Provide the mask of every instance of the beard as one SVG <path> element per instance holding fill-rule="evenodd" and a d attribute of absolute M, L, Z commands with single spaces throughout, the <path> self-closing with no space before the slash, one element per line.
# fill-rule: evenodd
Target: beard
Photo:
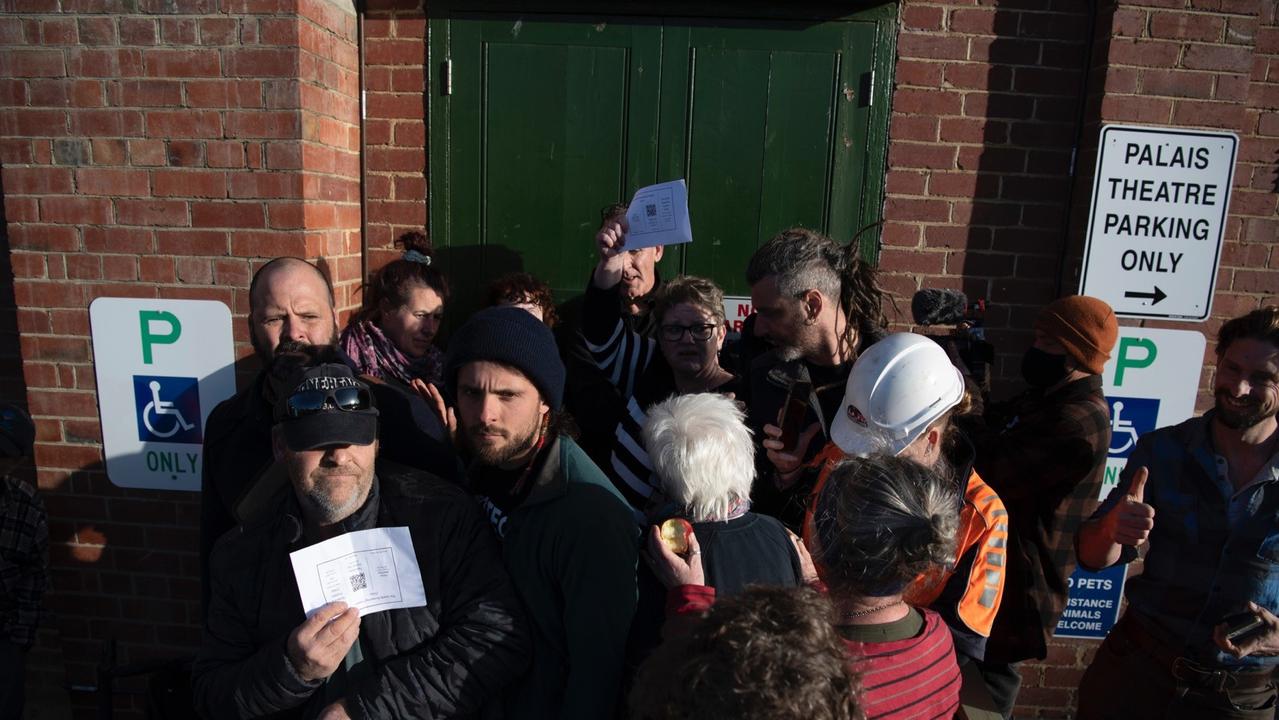
<path fill-rule="evenodd" d="M 297 352 L 309 347 L 337 347 L 339 335 L 336 320 L 329 338 L 326 342 L 313 345 L 282 337 L 276 348 L 272 350 L 264 340 L 260 338 L 256 327 L 250 322 L 249 338 L 251 347 L 263 367 L 269 366 L 275 358 L 282 354 L 293 352 Z"/>
<path fill-rule="evenodd" d="M 1273 411 L 1268 413 L 1260 400 L 1251 397 L 1241 400 L 1233 397 L 1224 390 L 1217 390 L 1214 396 L 1215 400 L 1216 417 L 1225 427 L 1235 430 L 1244 430 L 1255 426 L 1274 415 Z M 1229 404 L 1242 402 L 1242 407 L 1234 407 Z"/>
<path fill-rule="evenodd" d="M 530 426 L 521 430 L 507 431 L 496 427 L 479 424 L 468 426 L 460 436 L 464 448 L 470 452 L 475 461 L 483 465 L 500 468 L 507 466 L 527 453 L 535 446 L 541 435 L 541 416 Z M 485 434 L 503 441 L 498 443 L 480 443 L 475 438 Z"/>
<path fill-rule="evenodd" d="M 301 495 L 301 499 L 311 511 L 309 515 L 320 525 L 331 525 L 347 518 L 357 511 L 367 501 L 372 481 L 372 470 L 363 468 L 350 468 L 339 470 L 316 469 L 311 473 L 309 486 Z"/>
<path fill-rule="evenodd" d="M 336 345 L 311 345 L 292 340 L 284 340 L 279 345 L 264 366 L 265 372 L 265 381 L 264 394 L 271 403 L 290 394 L 293 388 L 287 386 L 302 369 L 319 364 L 342 362 L 336 351 Z"/>

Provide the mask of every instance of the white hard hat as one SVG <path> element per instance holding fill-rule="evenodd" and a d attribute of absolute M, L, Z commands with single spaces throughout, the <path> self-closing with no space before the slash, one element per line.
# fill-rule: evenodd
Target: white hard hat
<path fill-rule="evenodd" d="M 864 456 L 880 451 L 897 455 L 926 430 L 931 423 L 961 401 L 964 395 L 964 379 L 942 347 L 929 338 L 911 333 L 894 333 L 873 344 L 857 359 L 848 379 L 841 409 L 832 422 L 831 438 L 846 454 Z"/>

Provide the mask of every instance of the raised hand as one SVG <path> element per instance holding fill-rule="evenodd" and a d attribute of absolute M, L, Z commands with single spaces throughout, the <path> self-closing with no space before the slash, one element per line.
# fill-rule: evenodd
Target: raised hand
<path fill-rule="evenodd" d="M 624 216 L 620 216 L 605 223 L 596 234 L 595 241 L 599 261 L 593 276 L 593 284 L 602 289 L 611 288 L 620 282 L 625 269 L 626 257 L 625 240 L 629 228 Z"/>
<path fill-rule="evenodd" d="M 1138 546 L 1147 540 L 1154 525 L 1155 509 L 1144 502 L 1144 492 L 1149 473 L 1146 467 L 1141 467 L 1136 471 L 1127 497 L 1112 508 L 1103 521 L 1110 541 L 1121 545 Z"/>

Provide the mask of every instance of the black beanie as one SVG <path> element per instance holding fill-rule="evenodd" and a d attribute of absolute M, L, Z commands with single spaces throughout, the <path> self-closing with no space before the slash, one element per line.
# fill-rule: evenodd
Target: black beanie
<path fill-rule="evenodd" d="M 561 407 L 566 372 L 552 333 L 545 325 L 526 310 L 511 306 L 485 308 L 472 316 L 449 338 L 444 370 L 444 379 L 452 398 L 457 399 L 457 373 L 462 366 L 470 362 L 485 361 L 500 363 L 517 368 L 538 388 L 545 403 L 555 412 Z"/>

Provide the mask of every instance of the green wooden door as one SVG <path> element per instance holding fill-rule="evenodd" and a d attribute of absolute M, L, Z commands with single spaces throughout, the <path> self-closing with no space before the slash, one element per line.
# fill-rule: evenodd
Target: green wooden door
<path fill-rule="evenodd" d="M 742 274 L 754 248 L 781 229 L 795 224 L 819 228 L 844 241 L 880 216 L 894 5 L 888 4 L 852 17 L 822 22 L 740 20 L 711 22 L 674 18 L 589 18 L 520 14 L 448 14 L 431 21 L 430 62 L 449 77 L 431 91 L 430 231 L 464 297 L 501 272 L 520 268 L 546 279 L 561 298 L 580 292 L 595 262 L 592 240 L 602 206 L 627 199 L 641 185 L 683 177 L 688 180 L 694 243 L 666 253 L 664 273 L 688 272 L 713 277 L 731 294 L 747 294 Z"/>

